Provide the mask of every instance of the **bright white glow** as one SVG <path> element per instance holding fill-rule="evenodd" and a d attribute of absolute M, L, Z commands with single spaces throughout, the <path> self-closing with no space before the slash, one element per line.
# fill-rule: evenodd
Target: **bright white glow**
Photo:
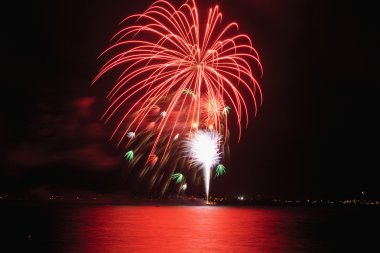
<path fill-rule="evenodd" d="M 192 159 L 193 164 L 207 167 L 211 168 L 219 163 L 221 157 L 220 148 L 221 136 L 214 131 L 209 131 L 199 130 L 192 134 L 192 135 L 187 143 L 187 151 Z"/>
<path fill-rule="evenodd" d="M 187 188 L 187 184 L 186 183 L 182 185 L 180 189 L 181 190 L 185 191 Z"/>
<path fill-rule="evenodd" d="M 219 163 L 221 157 L 220 146 L 221 140 L 221 136 L 217 132 L 213 131 L 208 131 L 200 130 L 195 132 L 194 132 L 190 138 L 186 143 L 186 150 L 191 159 L 192 164 L 197 166 L 201 166 L 204 172 L 205 189 L 207 198 L 208 200 L 211 169 L 214 166 Z"/>
<path fill-rule="evenodd" d="M 162 118 L 166 117 L 167 113 L 166 111 L 162 111 L 160 114 Z"/>
<path fill-rule="evenodd" d="M 133 132 L 128 132 L 127 137 L 127 138 L 131 139 L 135 138 L 135 133 Z"/>

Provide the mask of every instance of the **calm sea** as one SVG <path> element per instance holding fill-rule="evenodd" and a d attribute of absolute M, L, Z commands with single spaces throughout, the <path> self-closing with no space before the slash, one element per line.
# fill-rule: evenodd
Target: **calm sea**
<path fill-rule="evenodd" d="M 267 207 L 257 208 L 241 207 L 175 206 L 127 206 L 39 205 L 11 204 L 0 204 L 0 252 L 20 252 L 85 253 L 168 252 L 250 252 L 267 253 L 282 252 L 286 253 L 343 252 L 379 252 L 380 233 L 380 220 L 377 208 L 328 208 L 324 209 L 310 208 L 281 208 Z"/>

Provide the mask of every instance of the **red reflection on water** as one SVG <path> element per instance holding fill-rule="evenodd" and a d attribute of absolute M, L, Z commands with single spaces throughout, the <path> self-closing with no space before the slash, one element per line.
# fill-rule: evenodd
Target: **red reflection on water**
<path fill-rule="evenodd" d="M 289 238 L 289 227 L 293 223 L 294 216 L 284 217 L 271 210 L 260 209 L 221 207 L 143 207 L 139 206 L 129 207 L 109 206 L 111 207 L 91 207 L 79 209 L 71 213 L 66 223 L 68 226 L 62 238 L 67 244 L 65 248 L 68 252 L 179 252 L 257 252 L 265 253 L 280 252 L 288 252 L 290 242 L 297 245 L 296 238 Z"/>

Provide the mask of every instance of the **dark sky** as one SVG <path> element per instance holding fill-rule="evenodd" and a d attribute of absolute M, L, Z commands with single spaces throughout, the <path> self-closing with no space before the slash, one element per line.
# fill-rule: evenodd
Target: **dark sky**
<path fill-rule="evenodd" d="M 375 197 L 380 197 L 380 184 L 376 176 L 378 168 L 379 117 L 379 25 L 377 9 L 373 1 L 249 0 L 202 0 L 201 9 L 218 2 L 221 6 L 225 21 L 238 21 L 242 32 L 250 34 L 262 60 L 264 75 L 261 81 L 265 101 L 256 118 L 251 117 L 249 126 L 238 145 L 236 138 L 231 140 L 231 154 L 227 175 L 212 183 L 211 191 L 217 194 L 261 194 L 265 196 L 294 198 L 321 197 L 335 198 L 356 196 L 362 190 Z M 118 22 L 130 14 L 143 11 L 152 1 L 73 1 L 40 1 L 9 2 L 2 6 L 1 25 L 1 78 L 0 141 L 1 145 L 0 164 L 0 191 L 8 192 L 29 191 L 45 186 L 53 191 L 57 189 L 86 189 L 94 191 L 116 191 L 124 188 L 120 175 L 121 154 L 108 139 L 110 129 L 103 126 L 99 119 L 106 105 L 104 97 L 107 87 L 90 87 L 90 82 L 103 62 L 95 60 L 114 33 L 118 31 Z"/>

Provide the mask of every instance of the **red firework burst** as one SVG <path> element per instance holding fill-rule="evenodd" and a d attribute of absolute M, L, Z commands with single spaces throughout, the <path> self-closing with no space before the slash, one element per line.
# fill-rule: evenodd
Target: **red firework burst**
<path fill-rule="evenodd" d="M 242 123 L 248 123 L 248 109 L 243 94 L 248 93 L 252 99 L 255 110 L 262 100 L 261 88 L 253 74 L 252 66 L 256 66 L 262 74 L 262 68 L 257 51 L 253 47 L 251 39 L 247 35 L 238 33 L 238 23 L 221 24 L 222 16 L 218 6 L 209 9 L 206 22 L 200 22 L 199 12 L 194 0 L 188 0 L 177 9 L 169 1 L 161 0 L 154 2 L 144 13 L 129 16 L 120 23 L 124 26 L 112 39 L 113 44 L 100 55 L 111 55 L 94 79 L 94 82 L 113 69 L 123 69 L 108 95 L 110 104 L 104 115 L 106 122 L 117 115 L 121 116 L 111 138 L 118 134 L 118 145 L 127 139 L 128 143 L 132 140 L 131 136 L 150 128 L 155 135 L 147 163 L 154 165 L 157 161 L 156 150 L 160 140 L 164 138 L 166 142 L 163 154 L 167 151 L 170 141 L 199 128 L 211 128 L 221 134 L 227 131 L 227 115 L 230 109 L 235 112 L 240 140 Z M 129 25 L 124 24 L 135 20 Z"/>

